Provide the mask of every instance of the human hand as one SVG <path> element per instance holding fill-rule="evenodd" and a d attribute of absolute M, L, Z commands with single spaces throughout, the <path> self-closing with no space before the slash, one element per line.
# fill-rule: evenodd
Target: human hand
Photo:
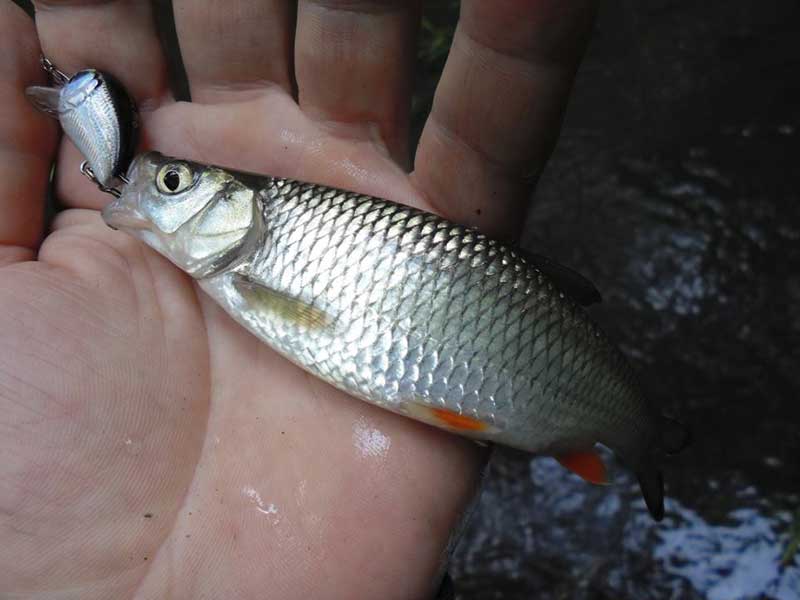
<path fill-rule="evenodd" d="M 104 226 L 97 212 L 108 200 L 78 174 L 79 155 L 68 141 L 57 145 L 56 125 L 27 104 L 24 87 L 44 80 L 38 61 L 40 50 L 66 72 L 92 66 L 115 74 L 135 97 L 142 111 L 144 144 L 174 156 L 337 186 L 412 204 L 502 237 L 516 234 L 535 179 L 551 147 L 591 19 L 589 2 L 464 1 L 459 29 L 409 176 L 407 131 L 418 6 L 404 2 L 299 1 L 295 23 L 291 2 L 275 0 L 174 0 L 176 24 L 194 102 L 176 104 L 168 90 L 165 63 L 148 2 L 62 1 L 41 2 L 36 28 L 19 8 L 5 1 L 0 8 L 0 398 L 0 596 L 71 598 L 419 598 L 433 595 L 448 539 L 476 488 L 484 453 L 475 444 L 356 401 L 291 365 L 238 326 L 199 291 L 193 281 L 142 244 Z M 65 206 L 41 245 L 43 201 L 48 171 L 57 151 L 59 166 L 57 192 Z"/>

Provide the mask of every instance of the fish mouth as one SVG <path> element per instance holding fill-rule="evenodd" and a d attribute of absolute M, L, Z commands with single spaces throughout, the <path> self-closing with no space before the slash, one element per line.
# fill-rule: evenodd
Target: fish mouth
<path fill-rule="evenodd" d="M 103 219 L 107 225 L 113 229 L 134 230 L 146 230 L 150 228 L 149 220 L 144 217 L 138 210 L 135 194 L 123 194 L 122 196 L 114 200 L 103 209 L 101 213 Z"/>
<path fill-rule="evenodd" d="M 154 152 L 148 152 L 133 159 L 127 170 L 126 177 L 128 181 L 123 188 L 122 195 L 114 200 L 102 210 L 101 215 L 107 225 L 113 229 L 134 230 L 149 230 L 151 226 L 150 220 L 145 217 L 139 209 L 139 194 L 134 186 L 136 181 L 140 178 L 139 171 L 143 169 L 152 168 L 153 159 L 161 155 Z"/>

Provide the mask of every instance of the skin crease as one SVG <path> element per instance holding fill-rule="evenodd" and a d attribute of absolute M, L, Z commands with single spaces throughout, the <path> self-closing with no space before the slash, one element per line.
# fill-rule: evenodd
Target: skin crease
<path fill-rule="evenodd" d="M 117 74 L 142 107 L 144 146 L 186 158 L 338 186 L 419 206 L 501 236 L 515 236 L 537 173 L 551 148 L 593 14 L 587 2 L 501 0 L 488 12 L 475 1 L 462 2 L 462 20 L 410 176 L 406 139 L 418 7 L 389 1 L 299 1 L 296 22 L 288 2 L 175 0 L 176 25 L 195 103 L 175 103 L 168 93 L 164 60 L 147 3 L 71 1 L 39 3 L 36 27 L 14 3 L 0 4 L 0 406 L 0 598 L 425 598 L 434 594 L 448 537 L 476 491 L 486 454 L 474 444 L 354 400 L 292 366 L 230 320 L 187 277 L 142 244 L 103 225 L 96 210 L 109 201 L 77 173 L 79 157 L 69 142 L 58 143 L 54 121 L 35 112 L 23 98 L 24 86 L 45 81 L 38 65 L 39 48 L 66 72 L 90 66 Z M 50 163 L 58 158 L 57 193 L 67 207 L 43 233 L 43 196 Z M 269 20 L 270 42 L 258 33 Z"/>

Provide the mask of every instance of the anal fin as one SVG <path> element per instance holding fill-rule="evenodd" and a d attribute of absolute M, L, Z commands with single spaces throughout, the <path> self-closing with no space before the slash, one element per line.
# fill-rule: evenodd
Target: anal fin
<path fill-rule="evenodd" d="M 585 450 L 567 453 L 555 457 L 562 466 L 576 474 L 586 481 L 598 485 L 607 485 L 609 481 L 607 469 L 600 456 L 595 450 Z"/>

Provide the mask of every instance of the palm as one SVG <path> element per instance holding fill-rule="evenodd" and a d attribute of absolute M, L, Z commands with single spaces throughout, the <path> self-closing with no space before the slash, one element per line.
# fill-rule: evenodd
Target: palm
<path fill-rule="evenodd" d="M 60 214 L 34 261 L 25 262 L 25 244 L 7 247 L 0 285 L 0 406 L 2 421 L 0 488 L 0 577 L 12 590 L 47 591 L 70 590 L 80 597 L 130 597 L 197 596 L 200 589 L 211 597 L 416 597 L 431 590 L 448 535 L 475 486 L 481 454 L 474 445 L 360 403 L 303 373 L 237 326 L 173 266 L 134 240 L 104 227 L 96 210 L 105 200 L 79 179 L 74 148 L 61 149 L 60 195 L 73 208 Z M 205 104 L 165 103 L 145 115 L 145 139 L 156 149 L 187 158 L 326 183 L 439 210 L 423 199 L 437 191 L 437 175 L 420 168 L 410 178 L 403 169 L 402 117 L 392 126 L 341 125 L 336 119 L 311 118 L 281 86 L 205 97 Z M 38 116 L 16 104 L 42 159 L 28 162 L 18 176 L 33 190 L 42 189 L 24 178 L 42 177 L 52 133 Z M 14 7 L 0 8 L 1 27 L 28 41 L 31 29 Z M 503 232 L 513 204 L 483 210 L 483 227 Z M 478 200 L 443 197 L 452 215 L 463 220 Z M 16 68 L 32 82 L 35 56 L 19 56 Z M 430 133 L 429 153 L 448 167 Z"/>

